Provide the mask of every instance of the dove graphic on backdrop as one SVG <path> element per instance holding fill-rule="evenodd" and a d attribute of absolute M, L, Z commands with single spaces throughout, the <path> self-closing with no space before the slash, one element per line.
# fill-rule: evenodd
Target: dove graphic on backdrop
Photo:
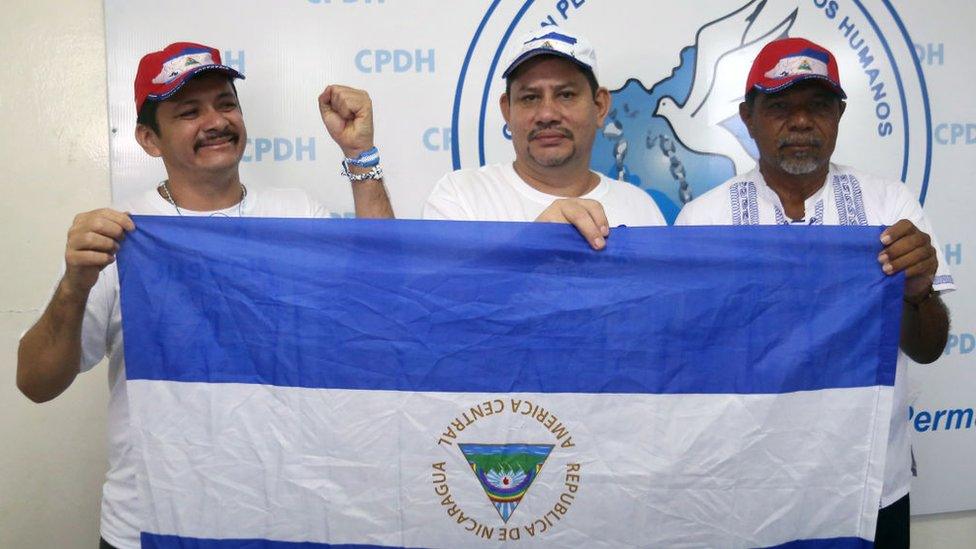
<path fill-rule="evenodd" d="M 594 168 L 612 177 L 628 181 L 642 188 L 654 198 L 669 221 L 673 220 L 682 206 L 715 184 L 736 174 L 748 172 L 755 164 L 758 153 L 738 115 L 745 77 L 757 53 L 770 41 L 789 35 L 798 15 L 797 2 L 785 0 L 752 0 L 730 13 L 703 25 L 696 34 L 694 44 L 681 51 L 681 63 L 670 76 L 647 89 L 638 80 L 630 80 L 621 88 L 612 92 L 615 106 L 594 150 L 594 164 L 601 158 L 612 158 L 613 166 L 596 165 Z M 664 161 L 646 163 L 642 174 L 634 172 L 624 156 L 638 143 L 630 143 L 635 129 L 644 129 L 643 148 Z M 673 182 L 676 191 L 662 192 L 658 184 L 651 186 L 651 182 Z"/>
<path fill-rule="evenodd" d="M 762 0 L 752 2 L 723 18 L 705 25 L 697 32 L 695 47 L 696 54 L 694 74 L 690 94 L 681 106 L 672 96 L 661 97 L 654 114 L 667 120 L 679 140 L 688 148 L 701 153 L 726 155 L 732 160 L 736 173 L 745 173 L 753 167 L 755 160 L 735 134 L 721 124 L 731 118 L 738 117 L 738 107 L 742 99 L 742 82 L 756 54 L 770 41 L 786 36 L 796 19 L 797 13 L 795 2 Z"/>

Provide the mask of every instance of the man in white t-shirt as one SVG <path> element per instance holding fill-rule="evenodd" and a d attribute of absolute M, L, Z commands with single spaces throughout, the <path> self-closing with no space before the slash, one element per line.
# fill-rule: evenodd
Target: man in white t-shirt
<path fill-rule="evenodd" d="M 771 42 L 757 56 L 748 77 L 744 102 L 740 106 L 740 115 L 761 152 L 756 170 L 735 177 L 686 205 L 677 218 L 677 225 L 884 225 L 878 259 L 883 271 L 890 275 L 903 271 L 906 276 L 900 345 L 882 496 L 876 538 L 876 547 L 907 547 L 909 543 L 909 493 L 911 472 L 907 384 L 907 359 L 929 364 L 942 354 L 948 334 L 948 313 L 938 294 L 956 288 L 919 202 L 901 182 L 886 181 L 851 168 L 831 163 L 840 121 L 846 105 L 835 58 L 827 49 L 803 39 L 791 38 Z"/>
<path fill-rule="evenodd" d="M 506 79 L 506 92 L 498 99 L 501 111 L 511 133 L 515 154 L 515 162 L 455 171 L 446 175 L 436 184 L 423 209 L 424 219 L 487 221 L 538 221 L 572 223 L 595 249 L 603 249 L 611 226 L 626 225 L 634 226 L 665 225 L 664 217 L 649 195 L 631 184 L 610 179 L 589 169 L 593 142 L 610 108 L 611 99 L 608 90 L 598 86 L 595 52 L 587 39 L 554 26 L 547 26 L 535 30 L 522 37 L 503 74 Z"/>
<path fill-rule="evenodd" d="M 40 403 L 54 398 L 67 389 L 80 371 L 88 370 L 107 356 L 109 364 L 109 468 L 103 490 L 100 547 L 139 548 L 142 512 L 137 493 L 132 440 L 129 430 L 117 268 L 113 263 L 121 240 L 136 227 L 128 214 L 247 217 L 329 217 L 329 211 L 299 189 L 247 187 L 240 180 L 238 167 L 246 144 L 246 130 L 233 81 L 244 76 L 221 63 L 219 50 L 196 43 L 177 43 L 141 58 L 135 81 L 136 139 L 149 155 L 163 159 L 168 180 L 127 203 L 78 215 L 68 233 L 64 273 L 50 302 L 37 323 L 20 338 L 16 381 L 23 394 Z M 342 86 L 328 86 L 319 97 L 319 108 L 326 128 L 346 156 L 345 171 L 351 181 L 358 217 L 393 217 L 373 141 L 372 110 L 367 93 Z"/>

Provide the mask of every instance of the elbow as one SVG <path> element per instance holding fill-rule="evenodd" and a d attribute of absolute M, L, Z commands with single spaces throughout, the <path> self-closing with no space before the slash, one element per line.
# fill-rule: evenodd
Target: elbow
<path fill-rule="evenodd" d="M 910 308 L 906 308 L 902 321 L 901 348 L 914 362 L 921 364 L 931 364 L 940 358 L 948 345 L 950 321 L 948 311 L 941 299 L 937 297 L 927 301 L 926 306 L 913 312 Z"/>
<path fill-rule="evenodd" d="M 937 340 L 925 354 L 916 361 L 921 364 L 930 364 L 942 357 L 948 343 L 949 329 L 949 324 L 947 318 L 944 328 L 940 329 L 937 336 L 935 338 Z"/>
<path fill-rule="evenodd" d="M 52 400 L 57 395 L 49 395 L 37 390 L 36 386 L 24 375 L 22 375 L 22 371 L 19 367 L 16 383 L 17 387 L 23 395 L 32 401 L 39 404 Z"/>
<path fill-rule="evenodd" d="M 63 390 L 52 391 L 42 383 L 41 383 L 36 374 L 37 370 L 31 362 L 24 357 L 23 341 L 18 351 L 17 369 L 16 372 L 16 385 L 19 391 L 30 400 L 36 403 L 43 403 L 51 400 L 60 394 Z"/>
<path fill-rule="evenodd" d="M 919 364 L 930 364 L 936 361 L 941 355 L 941 349 L 937 352 L 931 353 L 919 353 L 909 354 L 909 357 L 915 362 Z"/>
<path fill-rule="evenodd" d="M 919 364 L 931 364 L 941 357 L 945 349 L 948 338 L 948 333 L 943 333 L 941 337 L 936 341 L 924 346 L 918 346 L 913 349 L 903 349 L 910 358 L 915 362 Z"/>
<path fill-rule="evenodd" d="M 35 403 L 43 403 L 52 400 L 56 395 L 49 394 L 39 389 L 37 383 L 28 375 L 22 363 L 18 360 L 18 366 L 17 370 L 16 383 L 18 389 L 22 394 Z"/>
<path fill-rule="evenodd" d="M 35 403 L 40 404 L 47 402 L 53 399 L 54 397 L 42 395 L 35 394 L 21 388 L 22 393 L 30 400 Z"/>

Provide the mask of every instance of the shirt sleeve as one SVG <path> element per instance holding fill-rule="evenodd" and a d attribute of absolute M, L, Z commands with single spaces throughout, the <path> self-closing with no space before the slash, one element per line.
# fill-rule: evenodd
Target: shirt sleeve
<path fill-rule="evenodd" d="M 930 236 L 932 245 L 936 251 L 938 265 L 936 275 L 933 281 L 933 289 L 939 293 L 954 291 L 956 286 L 952 275 L 945 260 L 942 246 L 920 204 L 904 185 L 898 184 L 889 185 L 889 193 L 893 194 L 890 202 L 892 206 L 887 224 L 892 225 L 903 219 L 910 221 L 920 230 Z"/>
<path fill-rule="evenodd" d="M 475 219 L 465 206 L 458 191 L 455 183 L 448 174 L 438 181 L 423 206 L 422 218 L 426 220 L 446 220 L 469 221 Z"/>
<path fill-rule="evenodd" d="M 330 218 L 334 216 L 331 210 L 322 203 L 310 196 L 308 196 L 309 205 L 308 206 L 308 217 L 313 218 Z"/>
<path fill-rule="evenodd" d="M 690 208 L 690 204 L 686 204 L 679 212 L 679 213 L 675 220 L 674 225 L 677 226 L 684 226 L 693 225 L 691 217 L 689 213 Z"/>
<path fill-rule="evenodd" d="M 726 183 L 704 193 L 683 206 L 674 222 L 674 226 L 725 226 L 732 225 L 731 207 L 728 198 L 728 187 Z"/>
<path fill-rule="evenodd" d="M 683 206 L 675 220 L 674 226 L 685 226 L 706 225 L 710 224 L 704 217 L 702 214 L 703 210 L 700 203 L 693 201 Z"/>
<path fill-rule="evenodd" d="M 109 351 L 110 327 L 114 307 L 117 307 L 118 295 L 118 277 L 116 264 L 113 263 L 102 270 L 96 283 L 89 294 L 82 323 L 81 338 L 81 363 L 78 370 L 84 372 L 90 370 L 104 358 Z"/>
<path fill-rule="evenodd" d="M 112 292 L 108 292 L 111 283 L 106 281 L 105 272 L 116 267 L 114 263 L 101 272 L 95 285 L 90 292 L 83 316 L 81 334 L 81 355 L 78 367 L 79 372 L 89 371 L 105 357 L 108 347 L 108 326 L 111 315 L 111 303 L 106 307 L 106 300 Z M 49 296 L 48 305 L 53 297 L 64 275 L 65 269 L 63 264 L 61 270 L 52 286 Z M 21 339 L 26 334 L 26 330 L 21 333 Z"/>
<path fill-rule="evenodd" d="M 656 202 L 651 198 L 647 207 L 647 211 L 642 226 L 667 226 L 668 224 L 664 216 Z"/>

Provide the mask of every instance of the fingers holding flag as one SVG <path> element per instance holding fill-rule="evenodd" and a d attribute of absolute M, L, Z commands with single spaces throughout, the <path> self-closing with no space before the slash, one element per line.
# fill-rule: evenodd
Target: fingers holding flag
<path fill-rule="evenodd" d="M 932 245 L 930 236 L 916 227 L 910 220 L 902 219 L 882 232 L 881 240 L 885 247 L 878 258 L 885 273 L 891 275 L 904 271 L 906 277 L 905 298 L 916 299 L 929 293 L 939 265 L 935 249 Z"/>
<path fill-rule="evenodd" d="M 66 270 L 64 279 L 71 289 L 81 292 L 87 292 L 95 283 L 101 270 L 115 260 L 115 256 L 126 233 L 134 230 L 135 226 L 129 214 L 106 208 L 78 214 L 68 232 L 65 255 Z"/>
<path fill-rule="evenodd" d="M 594 250 L 600 250 L 606 247 L 606 239 L 609 234 L 609 224 L 602 204 L 595 200 L 576 198 L 557 199 L 547 208 L 543 211 L 535 221 L 540 222 L 564 223 L 572 224 L 587 241 Z"/>

